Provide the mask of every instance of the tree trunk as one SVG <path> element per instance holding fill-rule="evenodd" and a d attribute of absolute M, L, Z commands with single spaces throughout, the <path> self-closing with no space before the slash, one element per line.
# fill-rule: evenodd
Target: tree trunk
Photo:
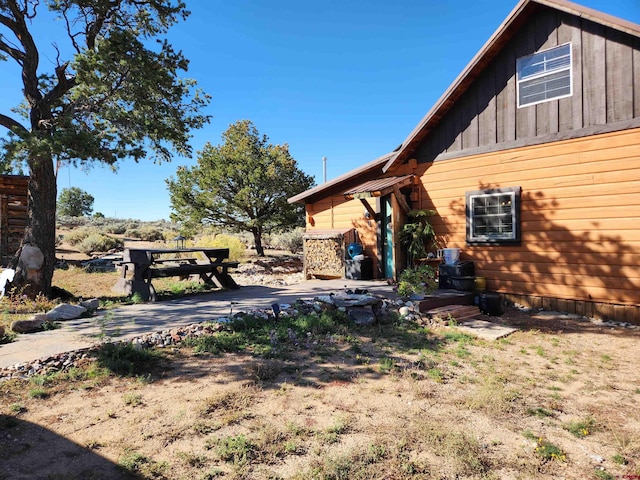
<path fill-rule="evenodd" d="M 16 267 L 16 276 L 13 284 L 22 288 L 22 292 L 32 298 L 41 293 L 47 296 L 51 295 L 52 278 L 56 260 L 55 253 L 56 218 L 56 202 L 57 192 L 56 179 L 52 159 L 47 156 L 29 159 L 30 177 L 29 186 L 27 223 L 23 240 L 21 246 L 12 262 Z M 35 261 L 26 259 L 25 252 L 36 252 Z"/>
<path fill-rule="evenodd" d="M 262 243 L 262 229 L 258 227 L 253 227 L 251 230 L 252 234 L 253 234 L 256 251 L 257 255 L 260 256 L 264 256 L 264 249 Z"/>

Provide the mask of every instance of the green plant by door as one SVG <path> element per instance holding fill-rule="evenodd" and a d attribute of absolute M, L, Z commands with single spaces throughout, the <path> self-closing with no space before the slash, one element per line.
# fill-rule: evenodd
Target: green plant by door
<path fill-rule="evenodd" d="M 409 267 L 413 265 L 415 260 L 427 256 L 427 246 L 438 247 L 435 235 L 435 230 L 427 218 L 436 214 L 434 210 L 423 209 L 421 210 L 412 210 L 407 214 L 413 221 L 404 225 L 399 235 L 401 243 L 406 249 L 408 262 Z"/>

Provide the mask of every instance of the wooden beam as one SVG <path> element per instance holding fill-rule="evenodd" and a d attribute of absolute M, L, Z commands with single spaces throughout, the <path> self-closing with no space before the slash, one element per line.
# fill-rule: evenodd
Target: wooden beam
<path fill-rule="evenodd" d="M 361 198 L 360 200 L 369 214 L 370 214 L 372 220 L 378 220 L 378 215 L 371 206 L 365 199 Z"/>
<path fill-rule="evenodd" d="M 399 204 L 402 208 L 407 215 L 411 210 L 411 209 L 404 196 L 401 192 L 399 187 L 396 185 L 393 186 L 393 191 L 396 198 Z"/>

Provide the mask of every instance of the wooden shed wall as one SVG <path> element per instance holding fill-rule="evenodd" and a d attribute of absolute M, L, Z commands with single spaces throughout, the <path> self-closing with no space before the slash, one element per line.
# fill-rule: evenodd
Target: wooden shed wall
<path fill-rule="evenodd" d="M 354 228 L 358 233 L 360 242 L 363 246 L 365 255 L 372 258 L 374 262 L 373 269 L 377 272 L 377 226 L 374 219 L 366 219 L 364 215 L 365 209 L 360 200 L 347 200 L 341 195 L 336 195 L 331 197 L 327 197 L 315 203 L 306 204 L 307 225 L 306 232 L 312 233 L 317 231 Z M 368 202 L 376 211 L 376 198 L 368 198 Z"/>
<path fill-rule="evenodd" d="M 20 246 L 23 237 L 27 219 L 28 185 L 29 181 L 29 177 L 22 176 L 0 175 L 0 260 L 2 265 L 6 266 Z"/>
<path fill-rule="evenodd" d="M 471 156 L 419 166 L 423 190 L 421 208 L 433 208 L 439 213 L 431 221 L 446 247 L 461 247 L 461 259 L 474 261 L 477 275 L 487 277 L 488 288 L 502 292 L 592 302 L 640 306 L 640 128 L 542 145 Z M 466 191 L 519 185 L 522 189 L 522 241 L 520 246 L 466 246 L 465 195 Z"/>
<path fill-rule="evenodd" d="M 537 138 L 545 142 L 580 134 L 593 135 L 593 130 L 583 133 L 579 131 L 609 124 L 611 129 L 620 124 L 618 129 L 627 128 L 624 122 L 640 118 L 640 39 L 570 14 L 545 7 L 530 17 L 528 21 L 451 108 L 416 151 L 414 156 L 421 162 L 428 162 L 434 159 L 451 157 L 473 149 L 495 150 L 535 143 Z M 546 49 L 570 42 L 572 46 L 573 64 L 573 96 L 517 109 L 516 86 L 516 59 Z"/>

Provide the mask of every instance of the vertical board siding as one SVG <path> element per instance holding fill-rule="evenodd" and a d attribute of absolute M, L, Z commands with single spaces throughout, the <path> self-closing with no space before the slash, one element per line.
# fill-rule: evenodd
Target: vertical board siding
<path fill-rule="evenodd" d="M 535 20 L 535 44 L 538 51 L 547 49 L 558 46 L 558 22 L 556 10 L 545 10 L 539 14 Z M 545 135 L 551 133 L 557 133 L 559 128 L 558 121 L 558 101 L 546 102 L 534 106 L 536 121 L 535 123 L 536 127 L 535 135 Z"/>
<path fill-rule="evenodd" d="M 583 82 L 582 86 L 583 90 L 584 118 L 584 126 L 604 125 L 607 119 L 606 114 L 607 84 L 605 46 L 605 27 L 591 22 L 583 21 L 582 36 L 582 44 L 583 48 L 582 55 Z"/>
<path fill-rule="evenodd" d="M 570 14 L 544 8 L 531 16 L 528 21 L 459 98 L 427 138 L 416 150 L 416 158 L 422 163 L 430 162 L 445 153 L 458 152 L 514 141 L 526 142 L 547 135 L 573 131 L 579 133 L 580 129 L 640 118 L 640 39 Z M 517 58 L 570 42 L 572 47 L 572 96 L 517 108 L 516 67 Z"/>
<path fill-rule="evenodd" d="M 427 165 L 420 178 L 424 189 L 422 208 L 434 208 L 439 214 L 431 219 L 440 239 L 449 247 L 461 247 L 461 258 L 475 261 L 477 274 L 487 278 L 489 288 L 503 292 L 593 302 L 640 305 L 640 166 L 640 129 L 636 129 L 542 145 L 442 161 Z M 520 185 L 522 189 L 522 243 L 518 246 L 466 246 L 465 191 Z"/>
<path fill-rule="evenodd" d="M 560 19 L 560 23 L 558 27 L 558 44 L 571 43 L 572 57 L 572 62 L 573 66 L 572 71 L 572 96 L 558 100 L 559 116 L 559 132 L 574 130 L 578 130 L 584 127 L 583 118 L 583 105 L 582 98 L 583 94 L 582 83 L 582 35 L 579 18 L 569 14 L 559 13 Z"/>
<path fill-rule="evenodd" d="M 633 90 L 633 70 L 632 66 L 633 56 L 633 51 L 631 46 L 622 42 L 622 33 L 612 30 L 608 30 L 605 47 L 606 51 L 606 65 L 618 65 L 622 68 L 611 68 L 606 70 L 606 77 L 607 87 L 606 92 L 607 122 L 614 122 L 633 118 L 633 97 L 627 94 Z"/>

